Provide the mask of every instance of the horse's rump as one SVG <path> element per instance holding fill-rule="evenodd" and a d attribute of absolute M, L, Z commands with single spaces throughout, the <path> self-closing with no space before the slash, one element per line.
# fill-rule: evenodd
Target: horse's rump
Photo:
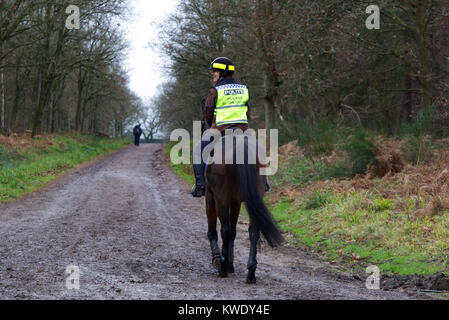
<path fill-rule="evenodd" d="M 251 219 L 271 246 L 275 246 L 281 243 L 283 239 L 277 226 L 271 214 L 263 202 L 263 196 L 265 191 L 266 177 L 259 173 L 265 159 L 265 154 L 258 143 L 254 136 L 243 134 L 245 135 L 234 135 L 226 136 L 219 140 L 218 148 L 214 148 L 215 152 L 222 151 L 221 155 L 214 154 L 214 163 L 209 165 L 206 176 L 209 185 L 214 192 L 215 197 L 226 203 L 231 203 L 236 201 L 245 202 L 246 207 Z M 231 141 L 225 139 L 232 139 Z"/>

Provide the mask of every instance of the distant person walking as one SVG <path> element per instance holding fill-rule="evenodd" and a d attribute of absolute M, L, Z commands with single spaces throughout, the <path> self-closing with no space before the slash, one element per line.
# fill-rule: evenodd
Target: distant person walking
<path fill-rule="evenodd" d="M 134 138 L 134 142 L 135 146 L 139 146 L 140 144 L 140 137 L 142 134 L 141 124 L 139 124 L 135 126 L 133 130 Z"/>

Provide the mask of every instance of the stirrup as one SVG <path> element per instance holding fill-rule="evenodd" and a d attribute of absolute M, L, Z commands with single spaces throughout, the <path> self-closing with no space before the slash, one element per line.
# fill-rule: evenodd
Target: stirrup
<path fill-rule="evenodd" d="M 201 197 L 205 195 L 205 187 L 203 186 L 199 186 L 196 184 L 195 184 L 192 189 L 191 194 L 194 197 Z"/>

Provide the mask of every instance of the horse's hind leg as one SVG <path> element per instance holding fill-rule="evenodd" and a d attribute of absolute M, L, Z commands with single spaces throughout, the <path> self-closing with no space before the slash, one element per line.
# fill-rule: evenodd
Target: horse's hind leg
<path fill-rule="evenodd" d="M 234 258 L 234 243 L 236 236 L 236 228 L 240 210 L 241 205 L 242 204 L 238 202 L 231 204 L 230 213 L 230 225 L 229 246 L 228 251 L 229 257 L 228 272 L 230 273 L 234 273 L 234 264 L 233 266 Z"/>
<path fill-rule="evenodd" d="M 225 205 L 221 204 L 219 207 L 219 214 L 221 225 L 222 249 L 221 262 L 221 266 L 218 274 L 222 277 L 227 277 L 229 270 L 229 247 L 231 232 L 231 226 L 229 212 L 229 207 Z"/>
<path fill-rule="evenodd" d="M 257 245 L 260 237 L 258 228 L 256 227 L 254 223 L 250 220 L 249 230 L 250 242 L 250 251 L 247 268 L 248 268 L 247 282 L 248 284 L 252 284 L 256 283 L 256 279 L 255 274 L 257 266 L 257 258 L 256 260 L 257 252 Z"/>
<path fill-rule="evenodd" d="M 209 188 L 206 192 L 206 211 L 208 223 L 208 231 L 207 235 L 210 242 L 211 249 L 212 255 L 212 264 L 218 271 L 220 268 L 220 250 L 218 245 L 217 222 L 217 214 L 215 205 L 215 201 L 212 193 Z"/>

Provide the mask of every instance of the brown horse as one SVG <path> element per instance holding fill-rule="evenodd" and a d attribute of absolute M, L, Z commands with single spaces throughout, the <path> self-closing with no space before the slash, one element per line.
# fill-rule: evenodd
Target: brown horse
<path fill-rule="evenodd" d="M 257 246 L 260 236 L 260 231 L 270 246 L 274 247 L 282 243 L 283 239 L 277 226 L 263 201 L 266 185 L 266 176 L 260 174 L 261 165 L 259 159 L 251 162 L 249 154 L 252 150 L 256 150 L 258 146 L 251 148 L 251 140 L 245 135 L 228 135 L 220 140 L 232 139 L 232 143 L 218 143 L 217 145 L 222 148 L 221 164 L 217 163 L 208 164 L 206 170 L 206 210 L 208 222 L 208 238 L 210 242 L 212 253 L 212 263 L 222 278 L 234 272 L 233 260 L 234 242 L 236 235 L 236 227 L 242 202 L 244 201 L 249 215 L 249 227 L 250 249 L 248 264 L 247 283 L 251 284 L 256 282 L 255 272 L 257 265 Z M 217 225 L 217 216 L 221 224 L 222 250 L 221 255 L 218 244 Z M 236 141 L 238 137 L 243 138 L 243 148 L 236 148 Z M 229 156 L 232 152 L 232 164 L 225 164 L 226 154 Z M 244 159 L 243 164 L 238 164 L 237 159 L 242 155 L 238 152 L 244 152 Z"/>

